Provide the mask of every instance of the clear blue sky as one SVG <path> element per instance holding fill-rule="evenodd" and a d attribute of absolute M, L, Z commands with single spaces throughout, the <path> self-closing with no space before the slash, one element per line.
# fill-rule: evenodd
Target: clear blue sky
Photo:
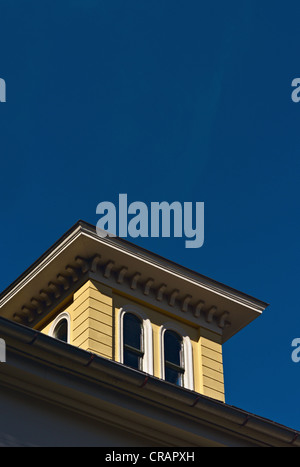
<path fill-rule="evenodd" d="M 299 403 L 300 365 L 291 361 L 291 341 L 300 335 L 299 288 L 299 195 L 300 105 L 291 101 L 291 81 L 300 75 L 300 1 L 278 2 L 246 1 L 112 0 L 0 0 L 0 75 L 7 83 L 7 103 L 0 103 L 0 140 L 1 162 L 0 180 L 1 212 L 0 252 L 1 258 L 0 289 L 7 286 L 79 219 L 97 224 L 96 205 L 102 201 L 117 202 L 118 193 L 127 193 L 130 201 L 201 201 L 205 203 L 205 244 L 197 250 L 184 248 L 182 239 L 135 239 L 135 243 L 271 304 L 264 314 L 224 345 L 226 402 L 296 429 L 300 429 L 300 407 Z"/>

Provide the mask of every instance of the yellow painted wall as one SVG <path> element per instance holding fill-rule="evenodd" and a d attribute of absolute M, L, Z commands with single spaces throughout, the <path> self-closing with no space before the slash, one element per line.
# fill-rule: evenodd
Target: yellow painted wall
<path fill-rule="evenodd" d="M 70 344 L 74 345 L 112 360 L 120 361 L 119 348 L 119 315 L 123 306 L 139 310 L 150 319 L 153 333 L 153 352 L 154 376 L 160 378 L 161 374 L 160 328 L 165 324 L 172 322 L 179 325 L 190 339 L 192 345 L 194 380 L 194 390 L 209 397 L 224 401 L 224 391 L 222 349 L 219 336 L 203 328 L 192 326 L 161 309 L 150 307 L 131 298 L 122 295 L 116 291 L 98 282 L 89 280 L 74 294 L 72 302 L 68 305 L 57 311 L 50 317 L 48 322 L 43 322 L 40 330 L 48 334 L 53 321 L 60 312 L 67 311 L 70 315 L 71 321 Z"/>
<path fill-rule="evenodd" d="M 222 351 L 221 338 L 216 334 L 201 327 L 199 330 L 199 347 L 198 347 L 201 371 L 200 374 L 200 392 L 205 395 L 225 402 L 224 387 L 223 366 Z"/>
<path fill-rule="evenodd" d="M 71 319 L 70 340 L 70 344 L 84 349 L 110 359 L 113 359 L 112 348 L 113 323 L 112 320 L 112 293 L 111 289 L 99 283 L 88 281 L 78 290 L 74 294 L 72 303 L 68 306 L 56 311 L 55 315 L 51 316 L 49 321 L 40 328 L 42 332 L 48 334 L 50 330 L 53 320 L 63 311 L 69 313 Z"/>

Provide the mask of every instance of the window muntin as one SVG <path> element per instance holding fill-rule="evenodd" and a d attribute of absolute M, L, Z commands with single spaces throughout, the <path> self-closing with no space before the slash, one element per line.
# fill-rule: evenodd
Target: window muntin
<path fill-rule="evenodd" d="M 183 340 L 181 336 L 175 332 L 171 330 L 166 330 L 164 333 L 164 360 L 165 376 L 165 380 L 171 383 L 175 384 L 179 386 L 183 386 L 184 384 L 183 377 L 184 379 L 184 369 L 183 346 Z"/>
<path fill-rule="evenodd" d="M 126 365 L 139 370 L 143 370 L 143 358 L 144 354 L 143 345 L 143 328 L 141 320 L 138 317 L 131 313 L 125 313 L 123 320 L 123 363 Z"/>

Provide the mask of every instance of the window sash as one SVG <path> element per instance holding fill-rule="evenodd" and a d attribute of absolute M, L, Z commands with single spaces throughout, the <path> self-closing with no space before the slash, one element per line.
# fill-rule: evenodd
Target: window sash
<path fill-rule="evenodd" d="M 124 349 L 134 353 L 142 357 L 144 354 L 143 350 L 138 349 L 138 348 L 133 347 L 127 344 L 124 344 Z"/>
<path fill-rule="evenodd" d="M 184 384 L 184 375 L 185 371 L 184 364 L 184 350 L 183 345 L 182 336 L 171 330 L 166 329 L 164 336 L 164 376 L 165 380 L 182 387 Z M 173 336 L 173 338 L 177 340 L 178 347 L 175 352 L 173 362 L 165 357 L 168 352 L 168 358 L 172 357 L 172 355 L 169 348 L 167 353 L 166 350 L 166 338 L 169 332 L 169 336 Z M 170 370 L 168 373 L 168 369 Z"/>
<path fill-rule="evenodd" d="M 181 373 L 184 373 L 185 369 L 184 370 L 184 366 L 180 366 L 172 362 L 165 360 L 165 366 L 170 368 L 171 369 L 172 369 Z"/>
<path fill-rule="evenodd" d="M 138 357 L 137 364 L 127 364 L 129 366 L 136 369 L 143 370 L 144 345 L 143 325 L 139 318 L 133 313 L 128 312 L 124 314 L 123 321 L 123 363 L 127 360 L 125 355 L 129 356 Z M 139 348 L 126 343 L 126 337 L 125 332 L 124 319 L 126 319 L 126 315 L 132 315 L 139 323 Z"/>

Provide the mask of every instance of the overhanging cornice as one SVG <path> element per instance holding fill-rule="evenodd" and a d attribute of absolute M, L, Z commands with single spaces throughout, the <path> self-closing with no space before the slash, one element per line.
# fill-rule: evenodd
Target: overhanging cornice
<path fill-rule="evenodd" d="M 221 335 L 224 342 L 262 313 L 268 304 L 204 276 L 135 245 L 123 239 L 115 237 L 102 238 L 97 235 L 95 227 L 80 220 L 67 232 L 29 268 L 0 295 L 0 312 L 2 316 L 33 327 L 47 314 L 88 279 L 99 281 L 126 295 L 175 315 L 179 318 L 195 326 L 203 326 Z"/>

